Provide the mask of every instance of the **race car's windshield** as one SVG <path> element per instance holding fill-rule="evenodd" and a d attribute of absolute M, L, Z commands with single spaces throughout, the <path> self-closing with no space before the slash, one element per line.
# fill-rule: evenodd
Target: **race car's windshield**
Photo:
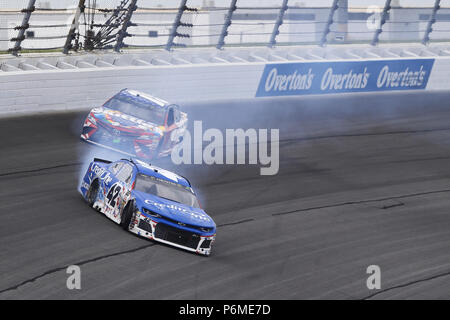
<path fill-rule="evenodd" d="M 105 107 L 115 110 L 120 111 L 128 115 L 159 125 L 164 125 L 165 117 L 165 108 L 160 106 L 156 105 L 150 101 L 142 97 L 138 97 L 121 95 L 122 96 L 117 96 L 108 101 L 105 105 Z"/>
<path fill-rule="evenodd" d="M 143 174 L 137 174 L 136 181 L 135 190 L 155 195 L 162 198 L 166 199 L 196 208 L 200 207 L 197 199 L 191 188 L 183 186 L 179 184 L 161 179 L 156 178 L 152 176 L 148 176 Z"/>

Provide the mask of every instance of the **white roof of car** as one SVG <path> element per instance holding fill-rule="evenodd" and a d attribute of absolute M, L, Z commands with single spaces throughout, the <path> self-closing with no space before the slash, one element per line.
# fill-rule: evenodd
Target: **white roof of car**
<path fill-rule="evenodd" d="M 156 104 L 162 107 L 163 107 L 169 104 L 170 103 L 164 100 L 153 96 L 145 93 L 134 90 L 127 90 L 128 92 L 129 93 L 135 96 L 140 96 L 146 99 L 151 101 Z"/>

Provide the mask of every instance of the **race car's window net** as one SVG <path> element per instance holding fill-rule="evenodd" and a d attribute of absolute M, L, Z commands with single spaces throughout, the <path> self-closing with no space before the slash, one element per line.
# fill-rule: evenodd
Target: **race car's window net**
<path fill-rule="evenodd" d="M 142 174 L 138 174 L 136 178 L 136 183 L 135 190 L 155 195 L 159 197 L 190 206 L 196 208 L 200 208 L 198 201 L 192 189 L 188 188 L 176 183 L 172 183 L 165 180 L 160 179 Z"/>
<path fill-rule="evenodd" d="M 173 111 L 174 122 L 176 123 L 180 122 L 181 118 L 180 107 L 178 105 L 174 104 L 173 104 L 169 106 L 170 110 L 174 110 Z M 167 117 L 170 117 L 170 113 L 169 116 Z"/>
<path fill-rule="evenodd" d="M 122 162 L 117 162 L 119 163 L 115 163 L 111 165 L 110 169 L 116 176 L 117 174 L 121 168 L 122 168 L 123 164 Z"/>
<path fill-rule="evenodd" d="M 125 163 L 123 167 L 117 175 L 117 178 L 122 181 L 128 184 L 129 183 L 130 183 L 133 171 L 132 167 L 130 165 L 126 164 Z"/>
<path fill-rule="evenodd" d="M 113 98 L 107 102 L 104 106 L 111 109 L 115 110 L 120 111 L 126 114 L 158 125 L 164 125 L 165 115 L 165 108 L 155 105 L 150 101 L 146 99 L 132 96 L 121 95 Z"/>
<path fill-rule="evenodd" d="M 181 119 L 180 111 L 176 109 L 174 109 L 175 121 L 176 122 L 178 123 Z"/>
<path fill-rule="evenodd" d="M 170 109 L 168 115 L 167 126 L 169 126 L 173 125 L 175 121 L 174 116 L 174 109 Z"/>

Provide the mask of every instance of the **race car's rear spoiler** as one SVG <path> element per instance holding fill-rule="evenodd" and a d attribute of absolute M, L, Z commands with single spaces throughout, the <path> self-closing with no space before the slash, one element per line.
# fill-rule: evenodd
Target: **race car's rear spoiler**
<path fill-rule="evenodd" d="M 108 164 L 112 163 L 112 161 L 102 159 L 98 158 L 94 158 L 94 162 L 100 162 Z"/>

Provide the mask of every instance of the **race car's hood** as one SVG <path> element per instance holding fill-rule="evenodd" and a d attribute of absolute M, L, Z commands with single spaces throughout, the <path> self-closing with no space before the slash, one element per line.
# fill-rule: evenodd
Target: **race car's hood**
<path fill-rule="evenodd" d="M 200 208 L 194 208 L 186 205 L 161 198 L 157 196 L 134 190 L 132 192 L 137 202 L 139 208 L 143 207 L 160 215 L 177 221 L 182 223 L 208 228 L 215 228 L 216 226 L 213 220 Z"/>
<path fill-rule="evenodd" d="M 96 121 L 102 123 L 108 127 L 118 130 L 133 133 L 138 133 L 151 132 L 155 134 L 162 135 L 164 127 L 135 117 L 124 113 L 123 112 L 107 108 L 102 107 L 100 108 L 91 109 L 91 113 L 94 117 Z"/>

